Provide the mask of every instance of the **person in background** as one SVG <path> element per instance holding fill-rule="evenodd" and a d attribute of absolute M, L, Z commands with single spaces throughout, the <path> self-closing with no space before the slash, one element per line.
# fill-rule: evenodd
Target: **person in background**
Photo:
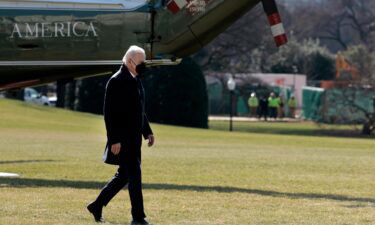
<path fill-rule="evenodd" d="M 281 94 L 277 97 L 278 105 L 277 111 L 278 117 L 278 118 L 282 119 L 284 116 L 284 103 L 283 96 Z"/>
<path fill-rule="evenodd" d="M 255 92 L 253 92 L 248 100 L 248 104 L 250 109 L 250 117 L 256 117 L 259 104 L 259 101 L 257 97 Z"/>
<path fill-rule="evenodd" d="M 289 117 L 291 118 L 295 118 L 295 111 L 297 106 L 297 102 L 294 96 L 292 95 L 288 102 L 289 112 Z"/>
<path fill-rule="evenodd" d="M 279 106 L 279 102 L 274 93 L 272 91 L 268 99 L 268 103 L 269 113 L 270 117 L 275 119 L 276 121 Z"/>
<path fill-rule="evenodd" d="M 266 96 L 262 96 L 260 99 L 259 104 L 259 113 L 258 115 L 260 120 L 263 116 L 264 118 L 264 120 L 267 121 L 268 113 L 268 100 Z"/>

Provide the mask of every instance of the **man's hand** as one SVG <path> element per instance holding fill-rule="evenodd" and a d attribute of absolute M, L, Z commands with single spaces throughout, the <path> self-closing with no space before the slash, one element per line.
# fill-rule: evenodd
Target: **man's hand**
<path fill-rule="evenodd" d="M 155 137 L 153 135 L 149 135 L 147 139 L 148 139 L 148 145 L 149 147 L 153 146 L 153 145 L 155 141 Z"/>
<path fill-rule="evenodd" d="M 118 144 L 113 144 L 111 147 L 111 152 L 115 155 L 119 154 L 119 153 L 121 149 L 121 143 L 116 143 Z"/>

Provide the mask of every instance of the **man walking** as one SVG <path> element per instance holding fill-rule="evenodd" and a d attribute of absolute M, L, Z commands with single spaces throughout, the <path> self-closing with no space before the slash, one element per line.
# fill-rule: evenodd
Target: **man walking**
<path fill-rule="evenodd" d="M 106 150 L 103 156 L 104 163 L 119 165 L 119 168 L 114 176 L 102 189 L 96 200 L 89 204 L 87 208 L 93 215 L 96 222 L 104 222 L 102 216 L 102 208 L 107 205 L 112 198 L 127 184 L 131 203 L 132 225 L 145 225 L 149 224 L 145 219 L 142 190 L 141 169 L 141 155 L 142 135 L 148 142 L 149 147 L 154 144 L 154 137 L 145 113 L 145 100 L 143 87 L 141 81 L 138 76 L 144 72 L 145 68 L 145 52 L 142 48 L 135 46 L 131 46 L 126 53 L 123 59 L 123 64 L 119 70 L 108 80 L 106 87 L 104 107 L 104 117 L 107 133 L 107 141 Z"/>

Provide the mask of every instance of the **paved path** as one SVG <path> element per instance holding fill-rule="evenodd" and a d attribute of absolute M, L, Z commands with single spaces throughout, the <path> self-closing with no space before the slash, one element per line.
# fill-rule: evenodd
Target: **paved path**
<path fill-rule="evenodd" d="M 0 172 L 0 177 L 19 177 L 19 175 L 14 173 L 12 173 Z"/>
<path fill-rule="evenodd" d="M 233 117 L 233 121 L 244 121 L 255 122 L 264 121 L 264 119 L 260 120 L 258 118 L 242 117 Z M 229 121 L 230 117 L 228 116 L 209 116 L 209 121 Z M 297 119 L 287 118 L 279 119 L 279 117 L 276 121 L 281 122 L 299 122 L 302 120 Z M 268 121 L 274 121 L 276 120 L 271 119 L 269 118 L 268 117 Z"/>

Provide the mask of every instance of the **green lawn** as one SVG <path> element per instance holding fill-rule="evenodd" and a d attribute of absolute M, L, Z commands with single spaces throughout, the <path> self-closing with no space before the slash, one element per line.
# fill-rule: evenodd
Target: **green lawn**
<path fill-rule="evenodd" d="M 278 122 L 258 125 L 269 131 L 275 130 L 279 132 L 261 132 L 251 129 L 246 132 L 231 132 L 216 130 L 192 129 L 152 124 L 157 140 L 154 148 L 144 147 L 142 165 L 146 214 L 151 222 L 160 225 L 215 225 L 282 224 L 289 225 L 314 224 L 318 225 L 375 224 L 375 143 L 374 139 L 311 136 L 294 131 L 283 133 Z M 0 225 L 19 224 L 51 225 L 60 224 L 95 224 L 85 208 L 86 204 L 94 199 L 105 182 L 111 178 L 117 168 L 101 163 L 101 157 L 105 143 L 105 130 L 102 116 L 29 105 L 21 102 L 0 99 L 0 171 L 19 173 L 21 178 L 0 178 Z M 128 224 L 131 219 L 129 198 L 127 190 L 122 190 L 103 211 L 108 224 Z M 298 127 L 303 130 L 316 129 L 312 124 L 299 123 Z M 211 123 L 212 128 L 224 129 L 225 124 Z"/>
<path fill-rule="evenodd" d="M 233 127 L 234 131 L 238 131 L 254 133 L 273 134 L 278 134 L 306 136 L 339 137 L 348 137 L 371 138 L 375 138 L 375 135 L 362 135 L 361 130 L 362 126 L 358 125 L 339 125 L 321 124 L 317 124 L 313 122 L 299 121 L 266 121 L 268 122 L 262 121 L 251 121 L 246 122 L 242 121 L 233 121 Z M 216 130 L 229 130 L 229 121 L 210 121 L 210 128 Z"/>

